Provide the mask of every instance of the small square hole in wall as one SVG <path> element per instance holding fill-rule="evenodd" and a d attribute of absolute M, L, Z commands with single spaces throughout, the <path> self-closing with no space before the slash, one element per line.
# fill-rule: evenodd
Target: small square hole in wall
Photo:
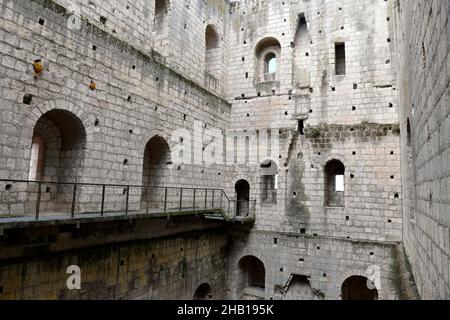
<path fill-rule="evenodd" d="M 274 238 L 274 244 L 277 245 L 278 243 L 278 239 L 276 238 Z"/>
<path fill-rule="evenodd" d="M 306 234 L 306 229 L 302 228 L 301 230 L 300 228 L 300 234 Z"/>
<path fill-rule="evenodd" d="M 96 51 L 97 50 L 97 46 L 95 45 L 93 45 L 92 48 L 93 51 Z"/>
<path fill-rule="evenodd" d="M 387 222 L 389 223 L 392 223 L 392 220 L 390 219 L 389 218 Z"/>
<path fill-rule="evenodd" d="M 45 20 L 41 18 L 39 18 L 39 24 L 41 25 L 45 25 Z"/>
<path fill-rule="evenodd" d="M 354 151 L 353 150 L 352 155 L 356 155 L 356 151 Z"/>
<path fill-rule="evenodd" d="M 280 272 L 284 272 L 284 268 L 282 266 L 280 269 Z"/>
<path fill-rule="evenodd" d="M 394 193 L 394 198 L 398 199 L 399 198 L 399 194 L 397 192 L 395 195 Z"/>
<path fill-rule="evenodd" d="M 370 255 L 373 256 L 374 254 L 374 252 L 370 252 Z"/>
<path fill-rule="evenodd" d="M 12 190 L 12 184 L 8 184 L 5 186 L 5 190 L 8 191 Z"/>
<path fill-rule="evenodd" d="M 391 150 L 390 155 L 394 155 L 394 151 L 392 151 Z"/>
<path fill-rule="evenodd" d="M 49 187 L 46 188 L 46 193 L 50 193 L 51 192 L 51 188 Z"/>
<path fill-rule="evenodd" d="M 299 262 L 305 262 L 304 258 L 299 258 Z"/>
<path fill-rule="evenodd" d="M 32 101 L 32 95 L 30 94 L 25 94 L 23 97 L 23 103 L 27 105 L 30 105 Z"/>

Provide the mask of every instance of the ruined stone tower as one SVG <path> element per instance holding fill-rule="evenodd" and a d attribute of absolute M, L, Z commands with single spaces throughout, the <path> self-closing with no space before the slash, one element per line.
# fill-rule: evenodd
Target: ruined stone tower
<path fill-rule="evenodd" d="M 450 299 L 450 195 L 450 120 L 448 66 L 448 1 L 390 0 L 231 1 L 149 0 L 0 0 L 0 299 L 416 299 Z M 67 288 L 67 268 L 71 266 L 81 269 L 81 290 Z"/>

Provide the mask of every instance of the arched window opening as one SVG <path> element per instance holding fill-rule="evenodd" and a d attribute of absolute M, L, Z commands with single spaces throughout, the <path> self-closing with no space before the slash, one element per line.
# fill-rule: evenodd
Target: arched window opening
<path fill-rule="evenodd" d="M 220 69 L 222 60 L 220 46 L 220 37 L 214 25 L 207 25 L 205 33 L 205 46 L 206 50 L 205 55 L 206 72 L 211 76 L 212 76 L 216 79 L 220 79 Z"/>
<path fill-rule="evenodd" d="M 276 163 L 272 160 L 266 160 L 262 162 L 260 167 L 261 171 L 261 188 L 262 202 L 269 204 L 277 204 L 278 176 L 278 167 Z"/>
<path fill-rule="evenodd" d="M 378 300 L 378 292 L 373 282 L 367 278 L 362 276 L 352 276 L 345 280 L 342 286 L 341 292 L 341 296 L 342 300 Z"/>
<path fill-rule="evenodd" d="M 281 46 L 278 40 L 274 38 L 269 37 L 262 40 L 258 43 L 255 49 L 256 68 L 255 73 L 256 77 L 256 81 L 261 82 L 267 82 L 276 81 L 277 77 L 277 71 L 279 70 L 279 66 L 281 53 Z"/>
<path fill-rule="evenodd" d="M 154 35 L 154 49 L 161 54 L 165 54 L 169 44 L 169 19 L 168 15 L 169 7 L 169 0 L 155 0 L 154 25 L 153 29 Z"/>
<path fill-rule="evenodd" d="M 345 207 L 345 200 L 344 196 L 345 192 L 345 167 L 340 161 L 336 160 L 332 160 L 326 164 L 325 169 L 325 206 L 330 207 Z"/>
<path fill-rule="evenodd" d="M 147 144 L 144 152 L 143 175 L 142 180 L 142 184 L 144 187 L 142 191 L 141 204 L 141 208 L 149 209 L 150 208 L 161 208 L 163 205 L 163 201 L 165 194 L 165 190 L 161 188 L 169 174 L 169 167 L 171 159 L 169 146 L 165 139 L 159 136 L 152 137 Z"/>
<path fill-rule="evenodd" d="M 31 180 L 35 179 L 56 182 L 66 182 L 73 183 L 78 182 L 83 167 L 85 155 L 86 133 L 81 120 L 72 113 L 64 110 L 55 109 L 44 114 L 37 122 L 34 129 L 31 147 L 29 176 Z"/>
<path fill-rule="evenodd" d="M 212 290 L 210 285 L 207 283 L 203 283 L 195 291 L 193 299 L 196 300 L 208 300 L 213 298 Z"/>
<path fill-rule="evenodd" d="M 86 132 L 82 122 L 76 115 L 66 110 L 54 109 L 41 116 L 36 123 L 34 128 L 32 140 L 30 144 L 29 180 L 38 180 L 44 182 L 41 191 L 46 193 L 46 197 L 41 197 L 39 207 L 41 212 L 48 214 L 59 212 L 69 212 L 72 207 L 72 202 L 74 190 L 72 183 L 78 183 L 83 174 L 86 145 Z M 74 209 L 78 212 L 81 208 L 77 201 Z M 77 195 L 77 200 L 82 196 L 82 190 L 78 190 Z"/>
<path fill-rule="evenodd" d="M 264 299 L 265 295 L 265 277 L 266 273 L 264 264 L 261 260 L 253 256 L 245 256 L 239 261 L 238 266 L 239 277 L 238 281 L 238 296 L 242 299 Z"/>
<path fill-rule="evenodd" d="M 236 183 L 235 187 L 236 197 L 236 216 L 244 216 L 244 217 L 248 216 L 249 212 L 250 189 L 250 187 L 249 183 L 245 180 L 240 180 Z"/>

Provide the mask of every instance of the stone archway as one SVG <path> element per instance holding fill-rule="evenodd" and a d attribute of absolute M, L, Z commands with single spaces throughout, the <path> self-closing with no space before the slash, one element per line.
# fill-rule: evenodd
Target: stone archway
<path fill-rule="evenodd" d="M 342 300 L 378 300 L 378 291 L 373 283 L 368 278 L 361 276 L 351 276 L 345 280 L 342 286 L 341 291 L 341 296 Z"/>

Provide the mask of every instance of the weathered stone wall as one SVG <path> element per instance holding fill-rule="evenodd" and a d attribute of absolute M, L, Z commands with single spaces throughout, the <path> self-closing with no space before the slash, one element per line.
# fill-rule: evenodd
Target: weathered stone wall
<path fill-rule="evenodd" d="M 56 0 L 60 5 L 69 10 L 73 10 L 98 28 L 119 39 L 130 44 L 148 54 L 153 50 L 157 52 L 166 64 L 183 75 L 217 92 L 221 92 L 225 82 L 226 70 L 224 62 L 228 49 L 224 40 L 227 34 L 229 4 L 226 0 L 203 1 L 190 1 L 186 3 L 180 1 L 168 0 L 149 1 L 143 0 L 129 2 L 117 0 L 100 1 L 76 0 Z M 207 25 L 213 25 L 220 38 L 220 44 L 218 52 L 216 65 L 219 70 L 213 74 L 216 81 L 212 82 L 204 73 L 206 60 L 205 49 L 205 33 Z M 160 21 L 156 15 L 156 2 L 163 3 Z"/>
<path fill-rule="evenodd" d="M 132 231 L 125 223 L 113 225 L 109 224 L 109 230 L 106 224 L 93 230 L 89 230 L 89 225 L 82 224 L 81 229 L 89 232 L 72 231 L 54 235 L 54 243 L 48 246 L 56 252 L 58 248 L 63 252 L 42 254 L 35 250 L 35 255 L 24 258 L 0 260 L 0 300 L 39 299 L 51 300 L 62 299 L 116 300 L 153 299 L 192 299 L 197 288 L 204 283 L 208 283 L 212 289 L 210 298 L 223 299 L 226 295 L 226 272 L 223 267 L 227 259 L 227 229 L 213 229 L 174 235 L 168 237 L 102 246 L 97 246 L 105 241 L 106 230 L 116 233 L 116 240 L 120 232 Z M 37 243 L 38 234 L 42 237 L 48 229 L 35 230 L 34 235 L 25 233 L 25 238 L 5 239 L 1 242 L 8 242 L 9 246 L 2 245 L 1 249 L 20 253 L 21 247 L 20 240 L 24 241 L 32 239 Z M 81 290 L 69 290 L 66 283 L 71 274 L 67 273 L 68 266 L 79 266 L 81 273 Z M 70 251 L 64 250 L 64 242 L 70 248 L 73 244 L 83 238 L 93 245 L 88 249 L 81 249 Z M 145 235 L 144 230 L 138 228 L 133 231 Z M 147 227 L 153 226 L 151 220 Z M 94 230 L 102 230 L 97 234 Z M 92 241 L 96 233 L 96 241 Z"/>
<path fill-rule="evenodd" d="M 79 30 L 66 29 L 67 15 L 64 8 L 47 1 L 1 1 L 0 9 L 2 16 L 0 33 L 1 71 L 1 147 L 0 174 L 2 178 L 28 179 L 30 149 L 34 127 L 41 116 L 52 110 L 62 110 L 78 119 L 86 133 L 83 159 L 73 159 L 79 165 L 78 182 L 91 182 L 127 184 L 141 184 L 145 146 L 153 136 L 158 135 L 165 139 L 171 148 L 179 143 L 178 139 L 171 142 L 171 135 L 176 129 L 187 128 L 192 132 L 194 121 L 200 121 L 207 127 L 227 127 L 230 104 L 158 61 L 157 57 L 140 51 L 110 34 L 83 20 Z M 220 165 L 205 167 L 201 165 L 169 165 L 165 181 L 166 185 L 174 185 L 220 187 L 223 182 L 215 178 L 225 169 Z M 33 62 L 41 58 L 44 70 L 39 77 L 34 77 Z M 27 94 L 33 95 L 30 104 L 23 103 L 23 97 Z M 96 90 L 90 90 L 91 81 L 95 82 Z M 45 17 L 44 25 L 39 24 L 39 17 Z"/>
<path fill-rule="evenodd" d="M 401 190 L 400 147 L 398 118 L 396 57 L 394 49 L 393 1 L 268 1 L 252 0 L 229 3 L 224 1 L 169 2 L 164 29 L 154 31 L 155 2 L 137 1 L 131 4 L 121 1 L 111 1 L 104 6 L 81 1 L 83 19 L 79 29 L 67 29 L 68 1 L 32 0 L 0 1 L 1 18 L 0 23 L 0 108 L 2 125 L 0 129 L 0 178 L 27 179 L 33 129 L 41 116 L 52 110 L 69 112 L 78 118 L 86 134 L 82 153 L 73 152 L 79 165 L 78 181 L 137 185 L 142 182 L 146 144 L 155 134 L 163 137 L 172 149 L 180 143 L 178 135 L 171 142 L 171 134 L 178 128 L 193 130 L 195 120 L 205 129 L 216 128 L 234 131 L 227 139 L 254 134 L 258 138 L 239 145 L 235 158 L 248 158 L 258 154 L 260 161 L 270 159 L 278 162 L 278 188 L 274 203 L 262 203 L 264 181 L 259 163 L 234 163 L 234 151 L 227 150 L 228 165 L 186 164 L 174 165 L 162 157 L 167 165 L 159 177 L 152 175 L 152 180 L 179 187 L 222 187 L 233 199 L 236 181 L 244 179 L 250 183 L 250 199 L 256 200 L 257 217 L 254 233 L 236 234 L 237 242 L 229 267 L 230 296 L 235 297 L 235 284 L 239 277 L 233 270 L 244 255 L 257 255 L 267 267 L 265 298 L 283 299 L 283 288 L 292 274 L 310 277 L 313 295 L 320 298 L 338 299 L 343 281 L 351 275 L 371 276 L 366 269 L 374 265 L 380 272 L 379 299 L 391 299 L 396 297 L 388 282 L 393 244 L 402 240 L 401 204 L 408 206 L 408 189 Z M 325 205 L 325 166 L 329 160 L 340 160 L 345 167 L 345 183 L 344 206 L 330 207 Z M 205 66 L 205 29 L 212 24 L 219 35 L 219 52 L 212 53 L 218 66 Z M 273 128 L 272 134 L 280 138 L 280 150 L 270 154 L 260 154 L 257 148 L 263 144 L 262 131 Z M 346 75 L 335 75 L 335 44 L 344 42 L 346 50 Z M 264 72 L 265 53 L 273 49 L 277 56 L 278 70 L 273 75 Z M 445 269 L 442 259 L 447 239 L 442 227 L 440 235 L 444 245 L 432 252 L 437 270 Z M 34 77 L 32 63 L 40 58 L 45 68 L 41 76 Z M 122 188 L 115 191 L 120 202 L 108 201 L 111 207 L 124 206 Z M 81 194 L 98 201 L 100 190 L 90 189 Z M 433 202 L 438 201 L 440 213 L 445 211 L 445 194 L 439 201 L 433 191 Z M 410 238 L 408 252 L 411 257 L 415 243 L 407 231 L 402 234 Z M 139 205 L 141 193 L 133 191 L 132 205 Z M 113 296 L 131 298 L 150 297 L 139 291 L 128 296 Z M 173 298 L 193 296 L 188 290 L 175 293 Z M 420 273 L 428 266 L 427 260 L 416 264 Z M 426 133 L 422 119 L 414 129 Z M 32 103 L 24 103 L 26 94 L 32 94 Z M 431 154 L 426 148 L 421 150 L 422 158 Z M 202 147 L 212 138 L 206 134 Z M 98 265 L 104 265 L 108 259 L 99 259 Z M 299 249 L 303 250 L 304 257 L 297 257 Z M 437 122 L 441 128 L 447 128 L 444 122 Z M 10 194 L 2 190 L 2 199 Z M 213 70 L 214 75 L 208 75 L 205 70 Z M 442 110 L 449 104 L 440 102 Z M 102 251 L 108 256 L 112 248 Z M 97 89 L 89 90 L 94 81 Z M 424 160 L 422 168 L 429 172 Z M 435 190 L 447 190 L 436 185 Z M 442 276 L 443 271 L 431 271 Z"/>
<path fill-rule="evenodd" d="M 294 275 L 307 277 L 310 283 L 307 291 L 296 295 L 294 299 L 314 299 L 341 300 L 341 287 L 347 278 L 357 275 L 369 278 L 379 272 L 380 282 L 376 284 L 379 300 L 385 300 L 396 299 L 396 294 L 390 279 L 392 273 L 391 264 L 394 259 L 392 252 L 393 245 L 374 242 L 355 241 L 351 242 L 342 239 L 273 232 L 253 232 L 248 239 L 242 240 L 242 235 L 238 233 L 232 233 L 232 247 L 228 265 L 229 279 L 228 287 L 230 298 L 234 299 L 239 298 L 239 277 L 243 270 L 239 269 L 239 261 L 246 256 L 253 256 L 261 260 L 264 264 L 266 274 L 265 288 L 262 292 L 262 297 L 266 299 L 286 299 L 289 295 L 290 282 Z"/>
<path fill-rule="evenodd" d="M 402 137 L 402 173 L 404 201 L 403 206 L 404 243 L 412 268 L 420 295 L 424 299 L 450 299 L 450 116 L 449 85 L 449 37 L 450 31 L 448 19 L 450 15 L 450 6 L 448 1 L 409 1 L 397 1 L 396 16 L 399 65 L 400 113 Z"/>
<path fill-rule="evenodd" d="M 228 63 L 229 67 L 228 98 L 232 103 L 231 122 L 238 136 L 259 136 L 265 128 L 273 128 L 272 134 L 280 136 L 280 153 L 263 155 L 257 150 L 263 142 L 261 138 L 252 141 L 246 149 L 241 144 L 240 155 L 257 154 L 260 162 L 266 158 L 276 160 L 279 166 L 277 201 L 273 204 L 261 204 L 262 181 L 259 163 L 239 164 L 228 168 L 229 185 L 226 193 L 232 194 L 234 185 L 239 179 L 248 179 L 251 189 L 250 196 L 258 201 L 255 230 L 235 254 L 230 265 L 230 281 L 240 281 L 235 269 L 243 255 L 256 255 L 267 267 L 265 298 L 278 298 L 274 292 L 275 286 L 285 286 L 291 274 L 312 276 L 312 286 L 323 291 L 326 298 L 339 299 L 343 280 L 339 278 L 344 271 L 362 276 L 370 264 L 380 266 L 382 282 L 379 299 L 391 299 L 397 297 L 388 284 L 391 250 L 388 244 L 373 244 L 373 240 L 389 243 L 402 241 L 400 150 L 396 77 L 396 58 L 394 51 L 393 1 L 309 1 L 287 2 L 254 0 L 234 3 L 231 11 L 229 40 L 230 53 Z M 325 206 L 325 165 L 332 159 L 340 160 L 345 167 L 345 184 L 344 207 Z M 259 73 L 261 61 L 258 53 L 265 40 L 277 55 L 278 70 L 263 82 Z M 346 56 L 346 75 L 335 75 L 335 43 L 345 42 Z M 298 264 L 298 247 L 308 248 L 308 264 Z M 287 245 L 281 232 L 293 233 Z M 281 244 L 276 247 L 273 243 L 275 236 Z M 281 48 L 278 54 L 277 43 L 273 38 L 277 40 Z M 325 252 L 322 247 L 334 249 Z M 379 251 L 370 257 L 370 251 Z"/>

